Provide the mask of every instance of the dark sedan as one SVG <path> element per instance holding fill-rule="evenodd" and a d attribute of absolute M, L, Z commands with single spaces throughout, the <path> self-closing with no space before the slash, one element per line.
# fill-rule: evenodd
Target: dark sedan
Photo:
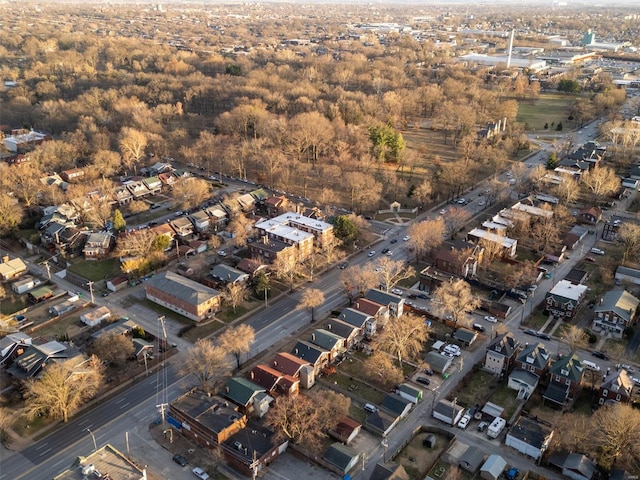
<path fill-rule="evenodd" d="M 421 383 L 425 385 L 430 385 L 431 381 L 431 380 L 425 377 L 417 377 L 416 380 L 419 383 Z"/>
<path fill-rule="evenodd" d="M 173 456 L 173 461 L 182 466 L 186 466 L 188 463 L 187 459 L 183 456 L 177 454 Z"/>
<path fill-rule="evenodd" d="M 609 360 L 609 357 L 603 352 L 594 350 L 594 351 L 591 352 L 592 356 L 607 361 L 605 360 Z"/>

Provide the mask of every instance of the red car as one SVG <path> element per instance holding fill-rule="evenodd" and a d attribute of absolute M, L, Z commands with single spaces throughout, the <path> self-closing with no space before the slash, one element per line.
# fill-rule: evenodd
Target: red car
<path fill-rule="evenodd" d="M 595 259 L 592 257 L 588 256 L 584 258 L 584 261 L 592 263 L 595 263 Z"/>

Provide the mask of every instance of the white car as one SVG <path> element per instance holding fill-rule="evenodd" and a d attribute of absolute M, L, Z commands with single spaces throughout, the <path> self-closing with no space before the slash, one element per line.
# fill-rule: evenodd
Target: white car
<path fill-rule="evenodd" d="M 451 344 L 444 346 L 443 352 L 445 355 L 459 357 L 461 354 L 460 348 L 457 345 Z"/>
<path fill-rule="evenodd" d="M 599 255 L 605 255 L 605 251 L 601 249 L 595 247 L 590 249 L 591 253 Z"/>
<path fill-rule="evenodd" d="M 403 291 L 397 288 L 393 288 L 391 291 L 393 294 L 402 296 L 404 293 Z"/>
<path fill-rule="evenodd" d="M 193 468 L 192 472 L 194 475 L 202 480 L 207 480 L 210 478 L 208 474 L 202 469 L 200 467 L 197 467 Z"/>
<path fill-rule="evenodd" d="M 224 257 L 228 256 L 227 255 L 227 252 L 224 250 L 220 250 L 217 252 L 219 256 Z"/>
<path fill-rule="evenodd" d="M 439 215 L 444 215 L 446 214 L 446 210 L 445 209 L 441 209 L 443 210 L 440 210 Z"/>
<path fill-rule="evenodd" d="M 497 323 L 497 319 L 495 317 L 491 316 L 484 316 L 484 320 L 491 323 Z"/>
<path fill-rule="evenodd" d="M 372 252 L 371 250 L 368 254 L 368 257 L 373 257 L 376 253 L 376 252 L 372 250 Z"/>
<path fill-rule="evenodd" d="M 389 250 L 389 251 L 386 252 L 387 257 L 388 256 L 392 256 L 393 254 L 393 252 Z"/>
<path fill-rule="evenodd" d="M 411 237 L 407 235 L 403 237 L 403 241 L 405 241 L 405 242 L 410 240 Z"/>
<path fill-rule="evenodd" d="M 466 414 L 458 421 L 457 426 L 457 427 L 464 430 L 468 426 L 471 419 L 471 416 L 468 414 Z"/>

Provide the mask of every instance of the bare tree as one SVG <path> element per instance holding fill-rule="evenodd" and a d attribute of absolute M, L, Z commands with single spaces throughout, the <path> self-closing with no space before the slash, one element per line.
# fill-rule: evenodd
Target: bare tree
<path fill-rule="evenodd" d="M 145 156 L 145 151 L 148 141 L 147 135 L 140 131 L 129 127 L 125 127 L 121 130 L 120 135 L 119 144 L 123 160 L 127 169 L 132 169 L 137 172 L 137 167 L 142 158 Z"/>
<path fill-rule="evenodd" d="M 287 282 L 288 285 L 291 292 L 293 292 L 293 288 L 296 280 L 301 272 L 301 266 L 293 256 L 279 256 L 271 267 L 277 278 Z"/>
<path fill-rule="evenodd" d="M 16 199 L 4 193 L 0 193 L 0 235 L 5 236 L 16 229 L 22 220 L 24 212 L 22 207 Z"/>
<path fill-rule="evenodd" d="M 237 364 L 238 369 L 241 364 L 241 355 L 250 352 L 250 349 L 255 340 L 255 330 L 250 325 L 242 324 L 235 327 L 228 328 L 218 337 L 218 343 L 222 349 L 234 355 L 235 356 Z"/>
<path fill-rule="evenodd" d="M 95 396 L 102 382 L 102 376 L 101 361 L 93 356 L 85 365 L 79 366 L 72 360 L 61 363 L 53 363 L 45 368 L 43 375 L 38 379 L 33 378 L 26 381 L 26 411 L 29 418 L 33 418 L 38 415 L 45 415 L 55 419 L 61 419 L 66 423 L 71 415 L 84 403 Z"/>
<path fill-rule="evenodd" d="M 387 390 L 400 383 L 404 380 L 403 370 L 394 363 L 394 356 L 380 350 L 377 350 L 365 360 L 361 371 L 363 376 L 371 383 L 385 390 Z"/>
<path fill-rule="evenodd" d="M 266 419 L 267 423 L 276 429 L 278 438 L 287 439 L 312 451 L 319 453 L 323 445 L 323 441 L 328 435 L 328 431 L 335 426 L 338 419 L 348 414 L 349 407 L 351 402 L 349 398 L 329 390 L 324 390 L 313 399 L 306 395 L 292 396 L 279 396 L 267 414 Z"/>
<path fill-rule="evenodd" d="M 235 246 L 242 247 L 246 245 L 249 237 L 251 236 L 254 222 L 243 214 L 237 214 L 232 219 L 227 228 L 233 235 L 232 241 Z"/>
<path fill-rule="evenodd" d="M 465 225 L 466 225 L 471 217 L 471 214 L 467 211 L 461 208 L 455 207 L 451 207 L 447 212 L 444 217 L 445 230 L 448 236 L 452 239 L 454 238 L 456 233 Z"/>
<path fill-rule="evenodd" d="M 640 256 L 640 225 L 629 222 L 625 222 L 619 227 L 618 232 L 619 238 L 621 239 L 624 246 L 623 263 L 626 261 L 636 262 Z"/>
<path fill-rule="evenodd" d="M 458 322 L 467 320 L 468 314 L 480 306 L 480 300 L 474 296 L 468 283 L 461 279 L 454 281 L 446 282 L 436 288 L 432 295 L 433 301 L 436 311 L 442 316 L 449 316 L 456 327 Z"/>
<path fill-rule="evenodd" d="M 118 366 L 122 366 L 128 358 L 134 355 L 135 349 L 133 342 L 128 336 L 112 332 L 99 336 L 93 343 L 92 350 L 97 357 L 104 361 L 110 362 Z"/>
<path fill-rule="evenodd" d="M 231 366 L 227 352 L 222 346 L 216 345 L 209 339 L 200 339 L 186 352 L 184 360 L 180 368 L 181 375 L 186 376 L 194 375 L 200 383 L 200 387 L 203 391 L 208 392 L 214 391 L 217 383 L 231 372 Z"/>
<path fill-rule="evenodd" d="M 371 264 L 366 264 L 362 266 L 352 266 L 346 269 L 341 275 L 341 280 L 343 281 L 343 285 L 350 284 L 355 288 L 356 296 L 363 296 L 372 288 L 376 287 L 379 283 L 379 278 Z"/>
<path fill-rule="evenodd" d="M 621 180 L 616 174 L 614 170 L 608 167 L 596 165 L 584 173 L 581 178 L 581 183 L 586 186 L 593 196 L 595 203 L 604 197 L 615 192 L 619 189 Z"/>
<path fill-rule="evenodd" d="M 445 224 L 442 216 L 435 219 L 414 223 L 408 228 L 407 232 L 410 237 L 408 243 L 411 248 L 413 248 L 416 256 L 416 262 L 426 254 L 438 248 L 444 242 Z"/>
<path fill-rule="evenodd" d="M 598 447 L 599 454 L 598 463 L 606 468 L 616 467 L 637 470 L 640 459 L 640 412 L 627 404 L 615 403 L 610 406 L 605 406 L 596 411 L 593 417 L 593 427 L 592 432 L 599 432 L 591 437 L 593 441 Z"/>
<path fill-rule="evenodd" d="M 574 325 L 568 325 L 566 329 L 562 335 L 561 340 L 566 344 L 569 349 L 571 353 L 575 353 L 577 350 L 586 348 L 588 341 L 588 335 L 585 331 L 578 327 Z"/>
<path fill-rule="evenodd" d="M 311 322 L 315 322 L 315 309 L 324 303 L 325 299 L 324 294 L 321 290 L 310 288 L 312 289 L 307 289 L 302 293 L 300 301 L 296 309 L 309 309 L 311 313 Z"/>
<path fill-rule="evenodd" d="M 387 324 L 384 329 L 376 338 L 374 342 L 375 347 L 396 357 L 398 361 L 400 367 L 404 357 L 415 358 L 422 350 L 423 344 L 428 337 L 429 329 L 424 319 L 415 315 L 408 314 L 398 318 L 392 318 Z"/>
<path fill-rule="evenodd" d="M 405 264 L 403 261 L 397 260 L 393 260 L 388 257 L 382 257 L 377 261 L 378 277 L 381 279 L 385 289 L 388 292 L 403 280 L 414 277 L 416 272 L 414 268 Z"/>
<path fill-rule="evenodd" d="M 229 283 L 223 292 L 223 298 L 233 309 L 236 313 L 237 308 L 240 303 L 248 298 L 249 293 L 248 289 L 244 283 L 239 282 L 237 283 Z"/>
<path fill-rule="evenodd" d="M 173 185 L 172 196 L 175 200 L 179 209 L 188 209 L 199 205 L 210 196 L 210 185 L 206 180 L 192 177 L 188 177 L 177 182 Z"/>

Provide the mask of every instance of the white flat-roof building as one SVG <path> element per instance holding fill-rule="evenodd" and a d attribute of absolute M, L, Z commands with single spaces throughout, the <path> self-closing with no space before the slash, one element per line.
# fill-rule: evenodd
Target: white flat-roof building
<path fill-rule="evenodd" d="M 6 136 L 4 140 L 5 146 L 10 152 L 17 152 L 31 145 L 35 145 L 47 139 L 47 134 L 42 133 L 31 130 L 30 131 L 24 130 L 12 131 L 12 135 Z"/>
<path fill-rule="evenodd" d="M 510 257 L 516 256 L 517 240 L 504 236 L 485 230 L 479 228 L 475 228 L 466 234 L 469 237 L 473 237 L 478 240 L 483 240 L 493 242 L 500 243 L 504 249 L 506 254 Z"/>
<path fill-rule="evenodd" d="M 475 63 L 480 65 L 493 66 L 501 65 L 502 64 L 506 66 L 509 59 L 507 56 L 489 56 L 485 54 L 479 54 L 474 53 L 470 54 L 459 56 L 459 60 L 471 63 Z M 535 72 L 546 69 L 547 65 L 546 61 L 535 59 L 511 57 L 509 63 L 511 67 L 526 68 Z"/>
<path fill-rule="evenodd" d="M 553 218 L 553 211 L 529 205 L 523 204 L 519 202 L 515 204 L 510 208 L 513 210 L 524 212 L 530 215 L 541 217 L 547 219 Z"/>

